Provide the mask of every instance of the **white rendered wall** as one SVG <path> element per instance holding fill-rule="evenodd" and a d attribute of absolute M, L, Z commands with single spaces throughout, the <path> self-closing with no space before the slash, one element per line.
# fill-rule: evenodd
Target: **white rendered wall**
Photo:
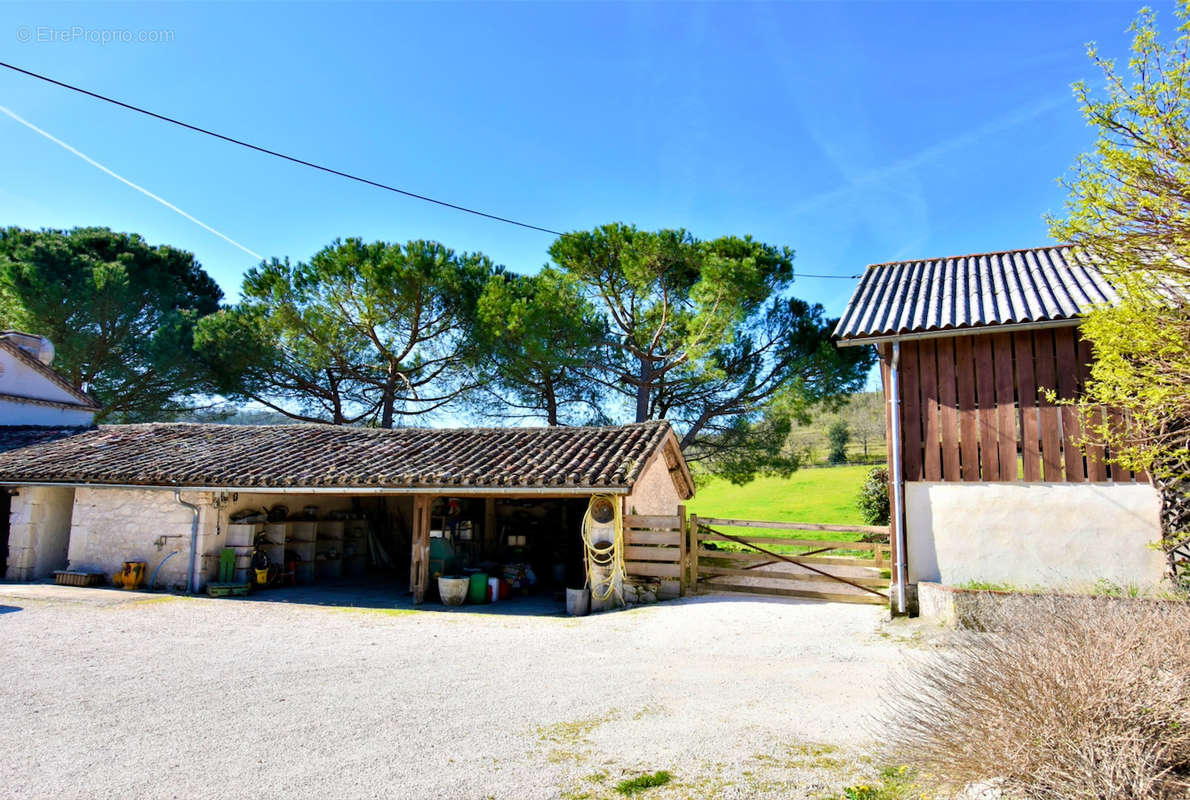
<path fill-rule="evenodd" d="M 626 507 L 629 514 L 648 515 L 676 515 L 678 506 L 684 502 L 680 495 L 668 470 L 665 458 L 659 455 L 648 464 L 638 479 L 627 499 Z"/>
<path fill-rule="evenodd" d="M 60 403 L 79 404 L 78 398 L 40 372 L 6 350 L 0 348 L 0 393 Z M 93 423 L 94 411 L 83 407 L 67 408 L 4 399 L 0 399 L 0 425 L 89 426 Z"/>
<path fill-rule="evenodd" d="M 82 408 L 63 408 L 55 406 L 23 402 L 0 398 L 0 425 L 28 425 L 86 427 L 93 423 L 94 411 Z"/>
<path fill-rule="evenodd" d="M 970 582 L 1009 584 L 1018 588 L 1039 587 L 1083 590 L 1104 579 L 1120 586 L 1152 587 L 1162 581 L 1166 563 L 1161 553 L 1149 546 L 1160 540 L 1158 492 L 1147 484 L 1083 483 L 960 483 L 908 482 L 905 488 L 909 582 L 932 581 L 955 586 Z"/>
<path fill-rule="evenodd" d="M 56 571 L 67 568 L 68 545 L 71 525 L 74 490 L 70 488 L 46 487 L 21 487 L 11 499 L 6 579 L 24 581 L 48 578 Z"/>

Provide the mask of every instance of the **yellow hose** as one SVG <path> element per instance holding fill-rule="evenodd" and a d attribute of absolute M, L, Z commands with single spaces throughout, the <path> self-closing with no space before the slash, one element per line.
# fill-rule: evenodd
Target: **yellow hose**
<path fill-rule="evenodd" d="M 585 549 L 587 580 L 593 599 L 600 602 L 608 600 L 614 593 L 619 603 L 623 604 L 622 584 L 626 573 L 624 558 L 622 512 L 618 497 L 599 495 L 591 497 L 587 512 L 583 517 L 582 536 Z M 614 534 L 613 541 L 605 547 L 597 546 L 592 540 L 591 534 L 592 522 L 592 507 L 601 500 L 605 500 L 612 505 L 614 512 Z M 592 565 L 608 569 L 607 585 L 605 590 L 598 590 L 592 579 Z"/>

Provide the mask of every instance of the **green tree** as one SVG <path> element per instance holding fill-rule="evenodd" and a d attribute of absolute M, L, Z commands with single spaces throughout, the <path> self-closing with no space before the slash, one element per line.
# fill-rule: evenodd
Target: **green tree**
<path fill-rule="evenodd" d="M 273 259 L 250 271 L 244 280 L 241 303 L 201 322 L 195 343 L 216 375 L 221 392 L 236 398 L 254 400 L 295 419 L 343 424 L 365 422 L 392 428 L 397 418 L 425 414 L 445 407 L 474 385 L 471 369 L 475 307 L 484 284 L 494 269 L 482 254 L 458 254 L 436 242 L 412 241 L 404 245 L 348 239 L 326 246 L 307 263 Z"/>
<path fill-rule="evenodd" d="M 591 376 L 623 404 L 636 421 L 667 418 L 678 428 L 687 458 L 717 464 L 741 481 L 758 471 L 787 473 L 796 467 L 796 460 L 780 457 L 775 435 L 813 403 L 834 399 L 861 386 L 873 354 L 859 348 L 840 351 L 830 338 L 834 322 L 826 318 L 822 308 L 783 294 L 792 282 L 792 251 L 738 236 L 702 242 L 683 230 L 644 231 L 619 223 L 560 237 L 549 250 L 555 264 L 581 287 L 606 320 L 607 332 L 600 359 Z"/>
<path fill-rule="evenodd" d="M 846 448 L 851 438 L 851 432 L 847 422 L 839 420 L 830 425 L 827 432 L 827 436 L 829 444 L 829 451 L 828 460 L 832 465 L 845 464 L 847 460 Z"/>
<path fill-rule="evenodd" d="M 105 228 L 35 231 L 12 227 L 0 230 L 0 325 L 46 336 L 55 344 L 55 368 L 77 385 L 83 385 L 103 406 L 96 419 L 123 422 L 171 419 L 175 413 L 192 405 L 196 395 L 207 388 L 206 372 L 192 351 L 195 322 L 216 310 L 223 293 L 191 254 L 168 246 L 152 246 L 135 234 L 117 233 Z"/>
<path fill-rule="evenodd" d="M 1103 270 L 1121 297 L 1119 303 L 1090 312 L 1081 333 L 1092 344 L 1095 360 L 1084 400 L 1124 410 L 1126 425 L 1104 424 L 1097 415 L 1085 415 L 1090 437 L 1107 443 L 1112 461 L 1130 469 L 1147 469 L 1163 497 L 1163 528 L 1169 547 L 1190 536 L 1190 265 L 1190 120 L 1190 6 L 1184 0 L 1178 6 L 1178 40 L 1163 45 L 1151 10 L 1144 10 L 1131 29 L 1134 35 L 1127 71 L 1099 55 L 1093 44 L 1088 53 L 1104 78 L 1101 88 L 1075 83 L 1075 95 L 1097 138 L 1094 150 L 1080 157 L 1065 182 L 1070 194 L 1065 218 L 1049 220 L 1053 235 L 1076 245 Z"/>
<path fill-rule="evenodd" d="M 599 348 L 604 339 L 604 323 L 595 308 L 566 276 L 548 266 L 536 275 L 522 276 L 504 272 L 491 276 L 478 302 L 477 353 L 476 367 L 489 377 L 476 397 L 476 404 L 484 413 L 545 419 L 547 425 L 596 422 L 604 420 L 599 401 L 599 387 L 589 376 L 589 367 L 597 360 Z"/>

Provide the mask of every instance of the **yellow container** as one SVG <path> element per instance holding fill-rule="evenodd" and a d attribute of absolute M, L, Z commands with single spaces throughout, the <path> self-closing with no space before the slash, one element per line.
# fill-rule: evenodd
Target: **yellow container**
<path fill-rule="evenodd" d="M 128 561 L 123 563 L 123 568 L 121 573 L 122 583 L 122 588 L 126 590 L 134 590 L 140 588 L 145 579 L 146 562 L 138 561 Z"/>

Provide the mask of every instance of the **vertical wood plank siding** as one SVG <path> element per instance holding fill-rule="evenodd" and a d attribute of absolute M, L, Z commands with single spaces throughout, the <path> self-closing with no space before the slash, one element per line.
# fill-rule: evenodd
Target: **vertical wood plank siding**
<path fill-rule="evenodd" d="M 1051 403 L 1046 392 L 1054 392 L 1059 400 L 1079 398 L 1090 372 L 1091 352 L 1073 327 L 1008 334 L 982 334 L 904 341 L 901 345 L 901 399 L 904 478 L 909 481 L 1008 481 L 1085 482 L 1145 480 L 1110 464 L 1103 444 L 1088 440 L 1084 457 L 1079 411 L 1074 406 Z M 1094 408 L 1087 433 L 1090 440 L 1100 424 L 1123 425 L 1125 420 L 1116 412 Z M 881 377 L 888 397 L 890 346 L 881 345 Z M 891 430 L 891 410 L 886 409 L 886 429 Z"/>
<path fill-rule="evenodd" d="M 946 481 L 960 481 L 960 431 L 956 381 L 955 342 L 952 338 L 937 339 L 938 393 L 942 442 L 942 479 Z"/>
<path fill-rule="evenodd" d="M 918 369 L 918 347 L 902 347 L 900 377 L 903 443 L 903 463 L 905 479 L 912 481 L 924 480 L 922 465 L 922 414 L 920 406 L 920 377 Z"/>

